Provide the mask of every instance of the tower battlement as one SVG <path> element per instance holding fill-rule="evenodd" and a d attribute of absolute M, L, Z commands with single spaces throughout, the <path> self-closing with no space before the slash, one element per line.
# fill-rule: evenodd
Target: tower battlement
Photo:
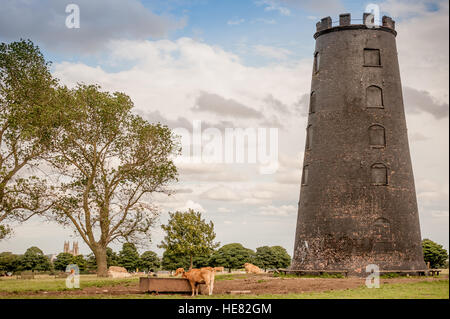
<path fill-rule="evenodd" d="M 365 21 L 370 20 L 373 24 L 374 18 L 373 14 L 369 13 L 363 13 L 362 19 L 355 19 L 360 23 L 352 24 L 351 14 L 349 13 L 339 14 L 339 24 L 334 26 L 333 27 L 333 22 L 330 16 L 322 18 L 319 22 L 316 23 L 316 32 L 313 37 L 316 38 L 321 35 L 330 32 L 352 29 L 371 29 L 370 27 L 366 26 Z M 372 29 L 376 29 L 390 32 L 396 35 L 395 26 L 395 22 L 392 18 L 387 16 L 383 16 L 381 25 L 375 27 Z"/>

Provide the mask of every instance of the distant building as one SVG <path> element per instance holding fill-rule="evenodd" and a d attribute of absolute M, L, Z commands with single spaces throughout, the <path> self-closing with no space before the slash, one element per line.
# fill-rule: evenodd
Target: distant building
<path fill-rule="evenodd" d="M 79 255 L 79 249 L 78 242 L 73 242 L 73 245 L 71 250 L 70 247 L 70 242 L 68 241 L 66 242 L 64 242 L 64 248 L 63 252 L 65 253 L 69 253 L 75 256 Z"/>

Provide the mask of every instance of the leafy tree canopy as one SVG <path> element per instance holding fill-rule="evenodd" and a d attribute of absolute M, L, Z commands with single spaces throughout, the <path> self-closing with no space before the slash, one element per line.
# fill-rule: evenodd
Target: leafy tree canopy
<path fill-rule="evenodd" d="M 148 271 L 152 270 L 155 271 L 160 268 L 161 264 L 161 260 L 160 259 L 155 252 L 151 251 L 146 251 L 140 256 L 140 260 L 139 267 L 141 270 Z"/>
<path fill-rule="evenodd" d="M 178 268 L 182 268 L 187 269 L 190 265 L 190 260 L 188 256 L 184 255 L 175 254 L 173 251 L 169 250 L 165 250 L 162 257 L 162 268 L 166 270 L 175 270 Z"/>
<path fill-rule="evenodd" d="M 190 258 L 185 255 L 176 254 L 172 251 L 166 249 L 163 254 L 161 262 L 162 269 L 169 270 L 176 270 L 177 268 L 181 268 L 188 269 L 190 266 Z M 193 257 L 193 268 L 199 268 L 203 267 L 212 266 L 210 258 L 211 258 L 211 255 L 201 255 L 199 256 Z"/>
<path fill-rule="evenodd" d="M 49 258 L 44 255 L 41 249 L 37 247 L 33 246 L 33 247 L 28 248 L 24 255 L 22 257 L 20 261 L 21 265 L 21 269 L 27 270 L 40 271 L 46 271 L 50 270 L 50 262 Z"/>
<path fill-rule="evenodd" d="M 119 253 L 119 265 L 125 268 L 129 271 L 135 271 L 138 267 L 140 263 L 140 257 L 138 252 L 134 244 L 132 243 L 124 243 L 122 247 L 122 249 Z"/>
<path fill-rule="evenodd" d="M 18 269 L 20 260 L 18 256 L 9 252 L 4 252 L 0 253 L 0 274 L 9 272 L 13 272 L 17 270 Z"/>
<path fill-rule="evenodd" d="M 61 271 L 65 271 L 67 266 L 68 265 L 73 263 L 74 256 L 72 254 L 68 253 L 61 253 L 57 255 L 55 260 L 53 262 L 54 268 L 57 270 Z"/>
<path fill-rule="evenodd" d="M 215 266 L 222 266 L 229 269 L 229 270 L 242 268 L 246 262 L 254 263 L 255 257 L 255 253 L 253 250 L 246 248 L 241 244 L 237 243 L 232 243 L 223 246 L 213 253 L 211 257 L 211 263 Z"/>
<path fill-rule="evenodd" d="M 161 225 L 162 229 L 166 232 L 166 235 L 161 243 L 158 247 L 169 251 L 173 254 L 178 256 L 183 255 L 189 257 L 191 269 L 193 266 L 193 258 L 197 256 L 208 255 L 216 248 L 219 246 L 219 243 L 214 242 L 216 235 L 214 231 L 214 225 L 212 221 L 208 223 L 201 217 L 201 213 L 190 209 L 186 212 L 182 212 L 178 211 L 174 213 L 169 213 L 169 220 L 167 225 Z"/>
<path fill-rule="evenodd" d="M 422 245 L 424 257 L 424 261 L 427 263 L 429 262 L 431 268 L 440 268 L 444 267 L 449 256 L 447 250 L 443 248 L 443 246 L 431 240 L 427 239 L 422 239 Z"/>
<path fill-rule="evenodd" d="M 79 255 L 75 256 L 72 256 L 72 260 L 71 260 L 70 264 L 76 264 L 78 267 L 80 272 L 84 271 L 86 270 L 87 262 L 83 255 Z"/>
<path fill-rule="evenodd" d="M 119 266 L 119 257 L 117 253 L 113 251 L 110 247 L 106 247 L 107 263 L 107 267 L 114 266 Z M 91 254 L 87 256 L 86 263 L 86 269 L 89 270 L 96 270 L 97 268 L 97 264 L 96 260 L 95 255 Z"/>
<path fill-rule="evenodd" d="M 279 246 L 273 246 L 271 247 L 267 246 L 263 246 L 256 249 L 256 253 L 255 264 L 264 270 L 273 268 L 276 269 L 289 267 L 291 259 L 288 253 L 283 247 Z"/>
<path fill-rule="evenodd" d="M 50 63 L 46 62 L 38 47 L 30 41 L 21 40 L 17 42 L 0 44 L 0 225 L 0 240 L 11 233 L 11 229 L 4 223 L 9 220 L 26 220 L 34 214 L 44 211 L 49 207 L 45 200 L 46 190 L 45 184 L 27 168 L 34 167 L 43 156 L 49 152 L 51 141 L 57 132 L 59 117 L 55 115 L 57 107 L 56 90 L 57 82 L 52 76 L 49 69 Z"/>

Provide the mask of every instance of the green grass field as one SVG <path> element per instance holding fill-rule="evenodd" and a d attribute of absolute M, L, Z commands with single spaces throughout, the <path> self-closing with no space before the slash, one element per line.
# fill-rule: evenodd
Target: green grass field
<path fill-rule="evenodd" d="M 15 279 L 0 279 L 0 292 L 4 292 L 20 294 L 22 292 L 54 291 L 63 291 L 67 290 L 65 282 L 65 278 L 56 278 L 44 276 L 40 278 L 27 280 Z M 95 275 L 80 275 L 80 288 L 93 287 L 99 287 L 121 285 L 127 285 L 140 282 L 138 277 L 121 279 L 105 278 L 99 278 Z M 2 298 L 1 294 L 0 298 Z"/>
<path fill-rule="evenodd" d="M 253 295 L 225 295 L 199 296 L 194 298 L 205 299 L 209 298 L 218 299 L 327 299 L 449 299 L 449 280 L 439 280 L 437 281 L 429 281 L 394 284 L 382 284 L 380 288 L 376 289 L 370 289 L 363 286 L 357 289 L 337 290 L 322 292 L 312 292 L 297 294 L 275 294 Z M 0 280 L 0 299 L 9 299 L 36 298 L 43 299 L 66 298 L 73 299 L 84 298 L 107 299 L 162 299 L 173 298 L 182 299 L 191 298 L 190 296 L 182 295 L 155 295 L 145 294 L 111 295 L 102 294 L 92 295 L 46 295 L 42 294 L 36 295 L 24 294 L 26 293 L 44 291 L 66 291 L 65 283 L 65 279 L 43 278 L 30 280 L 4 279 Z M 105 278 L 98 278 L 94 275 L 89 275 L 85 276 L 81 276 L 80 284 L 81 288 L 92 287 L 101 287 L 119 285 L 132 285 L 138 282 L 138 278 L 117 279 Z M 233 275 L 220 275 L 219 280 L 233 280 Z"/>

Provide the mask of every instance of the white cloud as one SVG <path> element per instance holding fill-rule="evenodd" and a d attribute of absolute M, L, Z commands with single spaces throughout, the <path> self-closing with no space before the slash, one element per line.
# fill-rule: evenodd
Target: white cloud
<path fill-rule="evenodd" d="M 419 141 L 424 141 L 429 140 L 429 137 L 428 137 L 424 135 L 420 132 L 411 132 L 409 136 L 411 137 L 409 139 L 412 141 L 418 142 Z"/>
<path fill-rule="evenodd" d="M 439 1 L 433 2 L 438 6 L 439 10 L 428 10 L 427 5 L 431 3 L 423 0 L 418 1 L 390 0 L 380 4 L 382 10 L 396 19 L 397 41 L 398 54 L 403 86 L 410 87 L 419 91 L 425 91 L 430 93 L 440 103 L 447 103 L 448 108 L 448 93 L 449 79 L 448 75 L 449 63 L 449 13 L 449 8 L 448 1 Z"/>
<path fill-rule="evenodd" d="M 205 213 L 206 210 L 202 207 L 202 205 L 198 203 L 191 200 L 188 200 L 185 204 L 177 209 L 179 211 L 186 211 L 190 209 L 197 211 L 201 213 Z"/>
<path fill-rule="evenodd" d="M 235 171 L 230 164 L 212 164 L 204 163 L 200 164 L 196 163 L 181 163 L 176 165 L 179 172 L 183 179 L 189 180 L 204 181 L 217 182 L 221 181 L 226 182 L 234 182 L 245 181 L 250 178 L 248 172 L 242 172 L 236 169 Z"/>
<path fill-rule="evenodd" d="M 281 15 L 286 16 L 287 16 L 291 15 L 291 11 L 286 7 L 280 5 L 278 1 L 274 0 L 260 0 L 255 2 L 257 5 L 264 6 L 264 10 L 267 11 L 278 11 Z"/>
<path fill-rule="evenodd" d="M 264 57 L 276 59 L 281 60 L 287 59 L 289 56 L 293 54 L 291 51 L 283 48 L 279 48 L 271 46 L 259 45 L 255 45 L 254 47 L 253 45 L 253 50 L 256 55 L 259 55 Z"/>
<path fill-rule="evenodd" d="M 91 53 L 103 49 L 112 39 L 145 39 L 151 37 L 163 37 L 170 31 L 184 26 L 184 21 L 178 21 L 171 17 L 158 15 L 150 11 L 139 0 L 130 0 L 125 2 L 121 0 L 78 0 L 74 3 L 80 8 L 80 29 L 70 29 L 65 26 L 65 21 L 68 14 L 64 11 L 68 2 L 56 0 L 5 0 L 1 1 L 2 8 L 0 12 L 0 37 L 15 41 L 19 38 L 30 38 L 34 41 L 44 44 L 47 48 L 61 50 L 73 54 L 74 52 L 83 53 Z"/>
<path fill-rule="evenodd" d="M 236 19 L 227 21 L 227 24 L 230 25 L 234 26 L 235 25 L 239 25 L 245 22 L 245 19 L 241 19 L 243 18 L 239 19 Z"/>
<path fill-rule="evenodd" d="M 228 116 L 246 118 L 263 118 L 263 114 L 259 111 L 255 110 L 232 99 L 228 99 L 224 98 L 219 95 L 212 93 L 204 92 L 200 92 L 200 94 L 197 98 L 196 103 L 192 110 L 196 112 L 208 112 L 217 114 L 220 116 Z"/>
<path fill-rule="evenodd" d="M 286 6 L 299 9 L 303 11 L 305 10 L 309 12 L 326 15 L 328 16 L 335 15 L 346 12 L 345 7 L 341 0 L 323 0 L 319 1 L 315 0 L 273 0 L 279 3 L 286 5 Z"/>
<path fill-rule="evenodd" d="M 295 206 L 291 205 L 284 205 L 280 206 L 268 205 L 269 206 L 264 206 L 259 208 L 259 212 L 261 215 L 276 216 L 286 216 L 293 215 L 297 213 L 297 209 Z"/>
<path fill-rule="evenodd" d="M 201 198 L 219 201 L 237 201 L 241 199 L 241 197 L 235 191 L 228 187 L 222 186 L 218 186 L 208 190 L 200 195 Z"/>
<path fill-rule="evenodd" d="M 277 23 L 275 19 L 273 19 L 257 18 L 251 21 L 253 23 L 261 23 L 273 25 Z"/>
<path fill-rule="evenodd" d="M 434 210 L 432 211 L 431 212 L 431 216 L 432 214 L 433 218 L 443 219 L 444 221 L 449 219 L 449 212 L 447 211 L 438 210 Z"/>
<path fill-rule="evenodd" d="M 107 90 L 126 92 L 133 100 L 137 109 L 148 113 L 164 110 L 164 117 L 171 120 L 181 117 L 211 120 L 221 120 L 220 115 L 214 116 L 197 112 L 194 117 L 192 108 L 201 92 L 211 92 L 228 100 L 240 101 L 239 103 L 256 109 L 268 94 L 285 104 L 293 107 L 302 94 L 309 91 L 310 78 L 301 76 L 310 72 L 310 59 L 297 61 L 288 65 L 273 65 L 261 67 L 250 67 L 243 65 L 238 56 L 223 49 L 187 38 L 182 38 L 175 41 L 164 40 L 156 41 L 116 41 L 109 46 L 109 54 L 106 58 L 109 63 L 131 65 L 133 67 L 117 72 L 106 72 L 101 66 L 93 67 L 80 63 L 63 62 L 54 64 L 54 74 L 65 83 L 72 86 L 79 82 L 90 83 L 94 81 Z"/>
<path fill-rule="evenodd" d="M 419 180 L 416 182 L 417 186 L 417 196 L 419 201 L 424 204 L 426 203 L 435 205 L 439 205 L 446 204 L 448 209 L 449 190 L 448 185 L 441 185 L 441 184 L 431 180 Z"/>

